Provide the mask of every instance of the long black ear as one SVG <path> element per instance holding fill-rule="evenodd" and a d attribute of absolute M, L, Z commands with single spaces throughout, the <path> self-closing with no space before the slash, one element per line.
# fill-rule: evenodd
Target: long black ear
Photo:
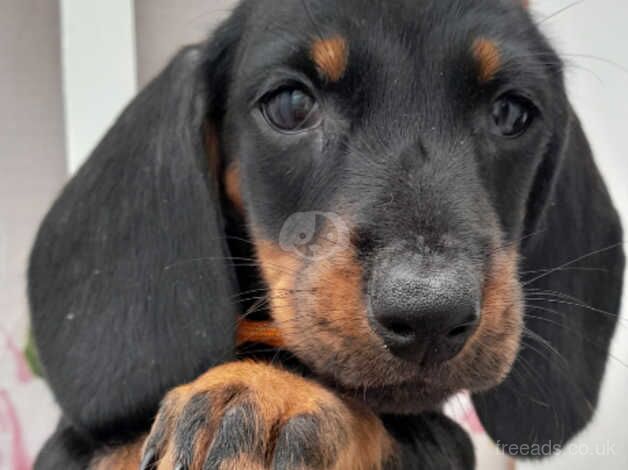
<path fill-rule="evenodd" d="M 166 390 L 192 379 L 211 366 L 229 360 L 234 354 L 235 307 L 232 300 L 237 289 L 235 275 L 229 261 L 217 178 L 210 171 L 202 130 L 207 119 L 215 118 L 223 104 L 230 59 L 239 32 L 234 19 L 222 27 L 211 42 L 182 50 L 162 73 L 129 106 L 57 200 L 41 226 L 30 260 L 29 289 L 34 337 L 47 379 L 70 425 L 100 441 L 119 435 L 122 429 L 132 432 L 145 429 Z"/>
<path fill-rule="evenodd" d="M 617 214 L 594 162 L 589 145 L 574 112 L 570 108 L 566 133 L 558 136 L 564 145 L 555 145 L 549 150 L 556 153 L 548 156 L 549 162 L 541 166 L 531 201 L 527 233 L 532 234 L 522 243 L 522 277 L 526 295 L 525 330 L 522 349 L 511 374 L 504 383 L 492 391 L 474 396 L 475 405 L 488 432 L 507 452 L 517 455 L 531 452 L 521 444 L 541 444 L 555 451 L 586 426 L 594 414 L 619 311 L 624 267 L 621 226 Z"/>

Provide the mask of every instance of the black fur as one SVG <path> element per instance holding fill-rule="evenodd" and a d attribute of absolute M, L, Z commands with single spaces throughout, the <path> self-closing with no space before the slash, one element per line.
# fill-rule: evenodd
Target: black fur
<path fill-rule="evenodd" d="M 148 430 L 164 394 L 174 386 L 194 379 L 209 367 L 235 359 L 234 326 L 246 303 L 237 302 L 238 295 L 263 285 L 255 267 L 242 266 L 251 255 L 250 226 L 264 238 L 275 240 L 286 218 L 297 212 L 315 211 L 351 213 L 366 285 L 383 261 L 411 256 L 438 260 L 428 266 L 454 265 L 479 277 L 487 270 L 491 238 L 497 234 L 504 245 L 517 245 L 522 256 L 521 278 L 528 290 L 524 342 L 512 373 L 501 386 L 474 395 L 474 402 L 491 436 L 502 444 L 545 443 L 563 444 L 587 424 L 595 409 L 619 309 L 624 260 L 621 227 L 578 121 L 565 96 L 561 62 L 516 0 L 401 0 L 316 0 L 305 3 L 291 0 L 244 1 L 208 42 L 182 50 L 162 74 L 135 99 L 60 196 L 43 223 L 30 259 L 29 285 L 33 330 L 45 374 L 65 417 L 40 456 L 36 469 L 83 468 L 91 455 L 104 446 L 123 443 Z M 472 450 L 460 429 L 438 414 L 385 419 L 401 446 L 402 468 L 442 468 L 443 459 L 459 469 L 473 468 Z M 252 102 L 281 82 L 306 82 L 326 108 L 326 122 L 308 137 L 279 136 L 263 125 L 263 116 Z M 524 137 L 500 141 L 486 132 L 486 119 L 493 96 L 515 88 L 531 96 L 542 113 Z M 340 31 L 350 48 L 348 67 L 340 82 L 323 81 L 308 58 L 311 39 Z M 470 47 L 479 36 L 496 40 L 502 53 L 500 70 L 492 83 L 479 85 Z M 356 356 L 351 352 L 325 361 L 324 377 L 347 388 L 368 371 L 351 365 Z M 247 223 L 225 197 L 220 173 L 232 162 L 240 165 Z M 215 173 L 202 143 L 207 122 L 218 130 L 222 162 Z M 407 411 L 416 387 L 410 385 L 404 395 L 385 390 L 372 403 Z M 298 357 L 317 374 L 323 368 L 305 353 Z M 600 271 L 551 270 L 558 267 L 596 266 Z M 436 408 L 438 399 L 432 397 L 428 408 Z M 452 246 L 441 244 L 444 233 Z"/>
<path fill-rule="evenodd" d="M 324 417 L 316 417 L 308 415 L 302 415 L 292 419 L 281 431 L 277 442 L 277 446 L 273 460 L 273 470 L 289 470 L 295 468 L 322 469 L 328 468 L 332 465 L 335 454 L 335 449 L 324 449 L 321 443 L 323 441 L 321 421 Z M 343 443 L 336 440 L 335 444 L 341 447 Z M 325 450 L 327 455 L 321 455 L 321 448 Z"/>
<path fill-rule="evenodd" d="M 475 456 L 472 442 L 466 432 L 448 418 L 439 413 L 426 413 L 417 417 L 409 417 L 393 416 L 385 417 L 384 422 L 393 435 L 401 445 L 401 450 L 398 462 L 392 462 L 386 470 L 419 470 L 423 469 L 454 470 L 463 470 L 475 468 Z"/>
<path fill-rule="evenodd" d="M 46 443 L 39 453 L 35 468 L 52 469 L 83 470 L 87 468 L 94 455 L 95 443 L 68 424 L 63 417 L 59 423 L 56 430 Z"/>
<path fill-rule="evenodd" d="M 624 263 L 620 242 L 622 238 L 619 221 L 591 155 L 590 149 L 579 123 L 572 110 L 568 109 L 567 127 L 562 131 L 562 141 L 555 172 L 537 175 L 551 189 L 540 220 L 535 224 L 541 235 L 524 240 L 522 270 L 532 272 L 522 277 L 530 290 L 525 320 L 528 331 L 513 372 L 504 383 L 488 393 L 476 395 L 474 401 L 487 430 L 506 450 L 518 448 L 510 444 L 549 444 L 559 449 L 589 422 L 597 406 L 599 391 L 619 311 Z M 549 273 L 537 270 L 557 268 Z M 577 268 L 593 268 L 589 272 Z"/>
<path fill-rule="evenodd" d="M 227 410 L 224 415 L 216 432 L 216 436 L 210 448 L 206 459 L 205 466 L 208 469 L 219 469 L 222 462 L 226 459 L 232 459 L 243 454 L 255 458 L 259 458 L 260 451 L 263 447 L 259 437 L 255 431 L 261 427 L 256 418 L 255 408 L 250 404 L 245 403 L 233 407 Z"/>
<path fill-rule="evenodd" d="M 93 438 L 103 440 L 118 436 L 121 428 L 130 432 L 143 430 L 165 390 L 200 374 L 208 365 L 221 363 L 233 357 L 234 307 L 230 300 L 236 292 L 235 273 L 229 264 L 220 205 L 210 203 L 218 198 L 216 182 L 208 178 L 207 164 L 203 159 L 201 130 L 210 98 L 201 65 L 205 51 L 191 47 L 180 54 L 158 80 L 152 83 L 125 112 L 74 179 L 70 182 L 44 221 L 31 258 L 29 288 L 34 332 L 46 376 L 70 424 Z"/>

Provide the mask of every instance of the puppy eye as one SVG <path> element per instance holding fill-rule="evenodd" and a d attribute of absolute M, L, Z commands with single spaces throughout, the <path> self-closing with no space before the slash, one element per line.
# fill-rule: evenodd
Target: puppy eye
<path fill-rule="evenodd" d="M 318 104 L 312 96 L 301 89 L 297 88 L 283 88 L 268 97 L 262 101 L 261 106 L 262 111 L 268 123 L 279 131 L 288 132 L 296 132 L 312 128 L 320 123 L 321 116 Z"/>
<path fill-rule="evenodd" d="M 497 99 L 493 104 L 492 110 L 493 132 L 498 135 L 506 137 L 517 137 L 523 134 L 530 126 L 535 116 L 536 108 L 528 99 L 518 95 L 512 94 L 506 94 Z"/>

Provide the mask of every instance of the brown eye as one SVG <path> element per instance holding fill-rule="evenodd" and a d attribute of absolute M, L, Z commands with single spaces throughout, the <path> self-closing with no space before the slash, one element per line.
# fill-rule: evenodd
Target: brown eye
<path fill-rule="evenodd" d="M 268 122 L 275 128 L 280 131 L 289 132 L 296 132 L 308 129 L 314 127 L 319 123 L 321 118 L 319 108 L 313 97 L 302 90 L 297 88 L 284 88 L 271 95 L 261 103 L 261 108 L 263 113 Z"/>
<path fill-rule="evenodd" d="M 536 109 L 532 103 L 526 98 L 512 94 L 508 94 L 502 96 L 494 102 L 492 110 L 493 132 L 497 135 L 508 137 L 517 137 L 523 134 L 530 126 L 535 116 Z"/>

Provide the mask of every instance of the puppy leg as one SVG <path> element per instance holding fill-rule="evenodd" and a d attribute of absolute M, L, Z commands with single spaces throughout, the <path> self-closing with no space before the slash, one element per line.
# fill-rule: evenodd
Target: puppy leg
<path fill-rule="evenodd" d="M 426 413 L 416 416 L 387 416 L 381 420 L 360 405 L 344 400 L 317 384 L 301 377 L 265 364 L 245 362 L 230 364 L 213 369 L 195 381 L 171 391 L 164 401 L 150 436 L 127 446 L 102 453 L 92 461 L 89 470 L 194 470 L 198 469 L 235 470 L 306 469 L 315 470 L 472 470 L 476 467 L 473 447 L 468 435 L 455 423 L 440 413 Z"/>
<path fill-rule="evenodd" d="M 145 445 L 141 468 L 164 470 L 198 470 L 205 469 L 228 470 L 312 469 L 321 470 L 381 470 L 393 453 L 393 443 L 379 418 L 361 405 L 341 399 L 337 395 L 314 382 L 270 365 L 252 362 L 236 362 L 212 369 L 196 381 L 173 390 L 164 401 L 151 433 Z"/>

